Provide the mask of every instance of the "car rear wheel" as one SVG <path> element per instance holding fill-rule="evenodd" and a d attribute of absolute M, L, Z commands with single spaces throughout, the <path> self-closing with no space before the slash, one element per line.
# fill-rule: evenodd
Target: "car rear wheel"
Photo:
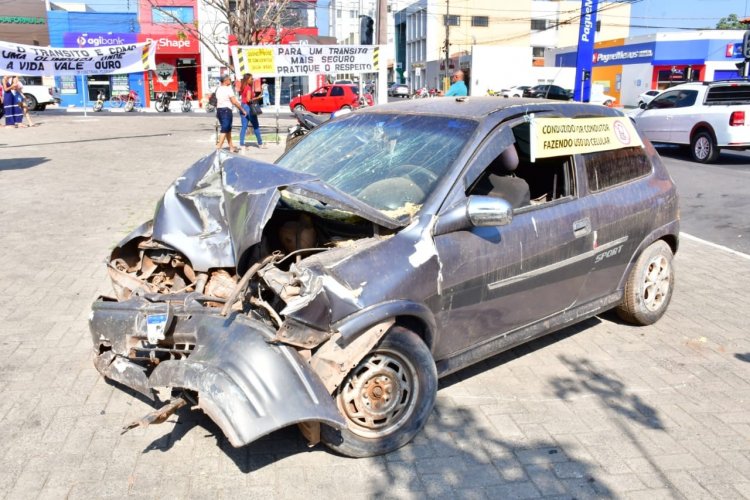
<path fill-rule="evenodd" d="M 624 301 L 616 309 L 619 316 L 627 322 L 643 326 L 655 323 L 665 312 L 670 302 L 674 286 L 673 254 L 671 248 L 664 241 L 660 240 L 647 247 L 638 259 L 632 269 L 625 286 Z"/>
<path fill-rule="evenodd" d="M 296 112 L 305 112 L 306 110 L 305 106 L 301 104 L 298 104 L 294 106 L 293 111 Z"/>
<path fill-rule="evenodd" d="M 25 102 L 26 106 L 29 111 L 36 110 L 36 109 L 38 105 L 38 101 L 37 100 L 33 95 L 28 94 L 26 95 L 25 96 Z"/>
<path fill-rule="evenodd" d="M 335 394 L 337 405 L 348 425 L 343 431 L 322 425 L 321 439 L 328 447 L 341 454 L 352 457 L 369 457 L 391 452 L 407 444 L 424 426 L 434 405 L 437 388 L 437 374 L 435 364 L 429 349 L 416 334 L 402 327 L 393 327 L 379 344 L 349 374 Z"/>
<path fill-rule="evenodd" d="M 694 160 L 700 163 L 714 163 L 718 158 L 719 154 L 719 150 L 713 137 L 708 131 L 701 131 L 694 135 L 691 144 L 691 153 Z"/>
<path fill-rule="evenodd" d="M 349 105 L 344 105 L 339 109 L 342 110 L 347 110 L 351 111 L 352 107 Z"/>

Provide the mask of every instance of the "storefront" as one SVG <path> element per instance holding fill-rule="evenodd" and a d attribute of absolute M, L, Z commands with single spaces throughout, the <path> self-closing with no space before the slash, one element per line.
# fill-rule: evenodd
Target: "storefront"
<path fill-rule="evenodd" d="M 63 76 L 57 77 L 58 85 L 61 95 L 61 106 L 74 105 L 80 105 L 84 100 L 91 106 L 97 99 L 100 92 L 105 100 L 105 107 L 108 107 L 111 97 L 126 94 L 132 89 L 138 94 L 143 105 L 144 88 L 144 79 L 141 73 L 126 74 L 75 76 Z M 63 46 L 73 48 L 89 48 L 136 43 L 137 39 L 137 33 L 68 32 L 63 34 Z"/>
<path fill-rule="evenodd" d="M 143 75 L 147 80 L 148 90 L 147 94 L 148 102 L 153 101 L 156 95 L 162 92 L 169 92 L 173 99 L 180 99 L 184 90 L 196 91 L 198 96 L 203 96 L 203 90 L 201 84 L 201 66 L 200 45 L 197 39 L 191 36 L 185 36 L 166 34 L 152 34 L 142 33 L 137 36 L 139 42 L 151 41 L 157 45 L 156 54 L 156 70 Z"/>
<path fill-rule="evenodd" d="M 651 89 L 664 89 L 680 83 L 692 81 L 709 81 L 739 77 L 736 66 L 742 59 L 739 48 L 743 31 L 724 31 L 709 30 L 672 33 L 659 33 L 645 36 L 595 43 L 592 73 L 592 85 L 599 85 L 605 93 L 618 99 L 617 106 L 636 106 L 641 93 Z M 548 66 L 563 67 L 574 67 L 576 56 L 575 47 L 549 50 L 545 57 Z"/>
<path fill-rule="evenodd" d="M 47 13 L 44 2 L 26 2 L 13 1 L 9 2 L 0 2 L 0 40 L 4 41 L 30 45 L 46 46 L 50 44 Z"/>

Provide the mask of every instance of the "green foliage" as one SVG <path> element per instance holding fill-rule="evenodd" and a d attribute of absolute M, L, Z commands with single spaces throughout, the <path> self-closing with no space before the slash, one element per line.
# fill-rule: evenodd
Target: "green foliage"
<path fill-rule="evenodd" d="M 748 28 L 748 27 L 741 23 L 737 15 L 733 13 L 726 17 L 722 17 L 718 22 L 716 26 L 717 29 L 734 30 L 732 29 L 740 30 L 744 30 Z"/>

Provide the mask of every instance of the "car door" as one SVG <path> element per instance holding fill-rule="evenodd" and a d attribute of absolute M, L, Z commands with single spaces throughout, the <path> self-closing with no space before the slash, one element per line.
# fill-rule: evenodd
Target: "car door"
<path fill-rule="evenodd" d="M 434 241 L 441 264 L 442 289 L 434 305 L 437 320 L 443 333 L 436 349 L 437 359 L 460 353 L 475 345 L 508 335 L 523 335 L 523 327 L 552 318 L 575 302 L 591 265 L 580 257 L 593 247 L 590 222 L 583 212 L 581 200 L 577 196 L 573 157 L 565 156 L 530 162 L 528 156 L 528 123 L 515 129 L 517 141 L 514 146 L 521 157 L 515 174 L 528 182 L 532 203 L 514 210 L 512 222 L 507 226 L 475 228 L 436 236 Z M 473 193 L 471 186 L 467 191 L 464 183 L 459 183 L 449 199 L 458 200 Z M 490 147 L 494 138 L 490 137 L 486 147 Z"/>
<path fill-rule="evenodd" d="M 679 97 L 679 91 L 666 91 L 651 101 L 643 111 L 635 117 L 635 121 L 640 131 L 652 142 L 670 142 L 675 103 Z"/>
<path fill-rule="evenodd" d="M 311 112 L 317 113 L 326 112 L 326 104 L 328 100 L 328 96 L 330 88 L 330 86 L 324 86 L 317 89 L 308 96 L 307 104 L 304 106 Z"/>
<path fill-rule="evenodd" d="M 595 252 L 590 261 L 593 269 L 579 297 L 579 302 L 583 304 L 610 298 L 622 281 L 629 262 L 644 240 L 654 228 L 671 221 L 660 219 L 671 212 L 671 207 L 654 208 L 654 200 L 665 199 L 664 194 L 669 185 L 662 179 L 655 178 L 648 149 L 641 146 L 582 154 L 579 167 L 583 169 L 580 176 L 586 179 L 586 202 L 595 236 L 594 245 Z"/>
<path fill-rule="evenodd" d="M 680 90 L 674 102 L 674 106 L 672 109 L 672 119 L 670 123 L 669 142 L 683 144 L 690 144 L 690 137 L 694 124 L 701 120 L 694 116 L 697 108 L 695 106 L 699 91 L 690 89 Z"/>
<path fill-rule="evenodd" d="M 328 101 L 327 106 L 327 112 L 331 113 L 338 110 L 343 106 L 347 104 L 347 94 L 345 86 L 341 85 L 335 85 L 331 87 Z"/>

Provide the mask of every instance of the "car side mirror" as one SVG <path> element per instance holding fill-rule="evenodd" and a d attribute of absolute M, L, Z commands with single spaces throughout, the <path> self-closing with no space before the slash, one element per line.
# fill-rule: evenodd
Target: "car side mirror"
<path fill-rule="evenodd" d="M 449 210 L 439 218 L 434 230 L 434 236 L 476 227 L 501 226 L 509 224 L 512 220 L 512 206 L 504 199 L 488 196 L 472 195 Z"/>

